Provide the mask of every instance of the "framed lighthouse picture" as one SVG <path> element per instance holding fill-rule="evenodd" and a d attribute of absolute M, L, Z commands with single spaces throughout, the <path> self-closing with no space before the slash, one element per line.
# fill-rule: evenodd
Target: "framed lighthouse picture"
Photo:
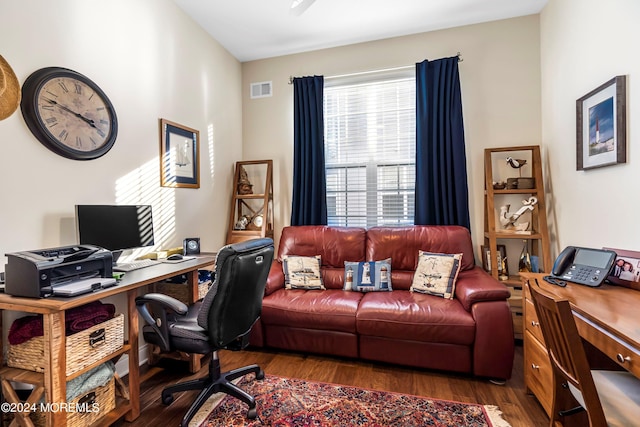
<path fill-rule="evenodd" d="M 576 105 L 577 128 L 576 165 L 577 170 L 586 170 L 626 162 L 626 76 L 617 76 L 577 100 Z"/>

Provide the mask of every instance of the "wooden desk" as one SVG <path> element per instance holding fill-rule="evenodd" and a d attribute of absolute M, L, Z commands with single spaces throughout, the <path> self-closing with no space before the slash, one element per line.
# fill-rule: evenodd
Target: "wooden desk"
<path fill-rule="evenodd" d="M 544 347 L 535 312 L 527 286 L 539 286 L 544 291 L 570 302 L 578 330 L 582 338 L 598 349 L 621 367 L 640 378 L 640 323 L 638 315 L 640 308 L 640 291 L 618 286 L 605 285 L 595 288 L 568 282 L 565 288 L 547 283 L 542 278 L 545 274 L 521 273 L 525 292 L 524 314 L 525 318 L 524 333 L 524 355 L 525 385 L 528 391 L 533 392 L 549 415 L 551 408 L 551 367 Z"/>
<path fill-rule="evenodd" d="M 80 372 L 85 372 L 121 354 L 128 353 L 129 359 L 129 401 L 116 401 L 116 408 L 100 420 L 100 425 L 110 425 L 123 416 L 128 422 L 136 419 L 140 413 L 140 404 L 139 387 L 140 383 L 138 346 L 139 324 L 135 300 L 139 288 L 183 273 L 187 276 L 191 297 L 198 295 L 198 269 L 213 265 L 216 261 L 214 256 L 202 255 L 193 260 L 173 264 L 163 263 L 126 273 L 122 281 L 116 286 L 93 293 L 71 298 L 52 297 L 43 299 L 16 297 L 0 293 L 0 328 L 3 310 L 9 310 L 43 314 L 45 367 L 43 375 L 46 401 L 52 403 L 66 402 L 65 311 L 110 296 L 126 293 L 127 299 L 128 339 L 123 348 L 115 353 L 85 368 Z M 67 413 L 63 412 L 49 412 L 47 416 L 47 426 L 65 426 Z M 0 366 L 4 366 L 4 350 L 0 339 Z"/>

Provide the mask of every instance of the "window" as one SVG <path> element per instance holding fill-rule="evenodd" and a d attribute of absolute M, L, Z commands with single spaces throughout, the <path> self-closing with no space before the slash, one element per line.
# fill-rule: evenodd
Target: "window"
<path fill-rule="evenodd" d="M 413 225 L 414 215 L 415 162 L 415 73 L 413 69 L 363 75 L 353 78 L 326 79 L 324 93 L 325 145 L 328 221 L 329 225 L 370 227 L 380 225 Z"/>

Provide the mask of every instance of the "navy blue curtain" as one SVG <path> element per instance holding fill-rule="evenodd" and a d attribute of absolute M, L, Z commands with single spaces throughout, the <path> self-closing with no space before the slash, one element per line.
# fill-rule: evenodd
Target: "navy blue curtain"
<path fill-rule="evenodd" d="M 460 225 L 470 228 L 465 146 L 460 84 L 459 79 L 458 56 L 431 61 L 425 61 L 416 64 L 416 163 L 415 214 L 414 223 L 421 225 Z"/>
<path fill-rule="evenodd" d="M 324 79 L 321 75 L 310 77 L 294 78 L 294 134 L 293 187 L 291 221 L 291 225 L 327 225 L 326 182 L 324 151 L 323 89 Z"/>

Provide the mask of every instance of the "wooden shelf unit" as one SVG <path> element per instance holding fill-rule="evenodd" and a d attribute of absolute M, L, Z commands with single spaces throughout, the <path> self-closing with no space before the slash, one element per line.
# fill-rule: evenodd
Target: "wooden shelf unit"
<path fill-rule="evenodd" d="M 549 232 L 547 223 L 545 199 L 540 147 L 536 145 L 490 148 L 484 150 L 485 174 L 485 199 L 484 244 L 492 261 L 497 260 L 498 244 L 504 244 L 516 240 L 525 241 L 530 248 L 530 254 L 539 258 L 539 272 L 550 272 L 552 262 L 550 253 Z M 533 196 L 537 198 L 537 203 L 529 214 L 523 214 L 530 217 L 529 233 L 514 232 L 500 228 L 498 224 L 498 211 L 501 205 L 508 204 L 508 198 L 514 199 L 518 195 L 529 197 Z M 494 177 L 495 170 L 499 167 L 495 163 L 498 158 L 506 164 L 506 160 L 509 156 L 526 160 L 526 170 L 531 170 L 531 176 L 534 180 L 533 188 L 494 189 L 493 183 L 500 180 L 505 181 L 507 177 Z M 507 280 L 500 280 L 511 289 L 511 297 L 509 301 L 513 316 L 514 326 L 514 338 L 523 339 L 523 305 L 522 284 L 520 276 L 512 271 Z M 507 260 L 519 258 L 522 245 L 517 249 L 507 248 Z M 490 262 L 491 274 L 499 280 L 499 274 L 497 262 Z M 506 173 L 513 173 L 516 177 L 520 174 L 517 169 L 508 168 Z M 511 213 L 517 211 L 520 207 L 514 207 Z"/>
<path fill-rule="evenodd" d="M 251 239 L 268 237 L 273 238 L 274 227 L 273 220 L 273 160 L 255 160 L 253 161 L 242 161 L 236 162 L 232 193 L 231 206 L 226 243 L 228 244 L 240 242 Z M 253 178 L 255 183 L 260 182 L 258 189 L 259 193 L 239 194 L 239 185 L 243 168 Z M 245 228 L 238 228 L 237 224 L 244 217 L 248 218 Z M 259 217 L 263 220 L 258 226 L 253 220 Z"/>

